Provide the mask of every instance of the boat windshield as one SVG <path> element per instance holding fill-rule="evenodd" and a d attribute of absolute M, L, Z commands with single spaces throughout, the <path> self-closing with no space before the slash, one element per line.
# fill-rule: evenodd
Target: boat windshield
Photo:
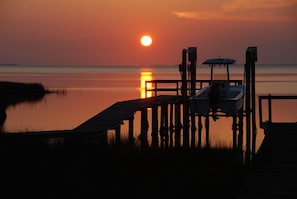
<path fill-rule="evenodd" d="M 218 80 L 229 80 L 228 75 L 226 71 L 226 66 L 217 66 L 212 68 L 214 69 L 213 70 L 212 77 L 211 79 L 215 81 Z"/>
<path fill-rule="evenodd" d="M 208 59 L 202 63 L 204 64 L 208 64 L 211 68 L 211 80 L 230 80 L 229 69 L 229 65 L 234 64 L 236 60 L 232 59 L 224 58 L 215 58 L 213 59 Z"/>

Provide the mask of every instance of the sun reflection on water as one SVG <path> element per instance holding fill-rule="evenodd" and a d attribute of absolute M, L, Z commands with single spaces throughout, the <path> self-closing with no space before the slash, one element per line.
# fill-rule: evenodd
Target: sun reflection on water
<path fill-rule="evenodd" d="M 152 83 L 148 83 L 146 84 L 146 81 L 151 81 L 152 79 L 152 72 L 148 71 L 142 71 L 140 75 L 140 97 L 142 98 L 151 97 L 152 95 L 152 91 L 148 91 L 146 94 L 145 87 L 146 86 L 147 88 L 148 89 L 152 89 Z"/>

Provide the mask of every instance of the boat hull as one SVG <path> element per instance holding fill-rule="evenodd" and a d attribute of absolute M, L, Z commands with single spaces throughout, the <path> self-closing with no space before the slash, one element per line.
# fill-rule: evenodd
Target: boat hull
<path fill-rule="evenodd" d="M 243 87 L 240 85 L 231 87 L 229 89 L 224 96 L 218 96 L 216 100 L 216 110 L 212 110 L 212 105 L 211 105 L 209 97 L 208 98 L 209 87 L 202 88 L 196 95 L 190 98 L 190 104 L 191 112 L 200 115 L 204 115 L 214 111 L 217 112 L 221 112 L 226 114 L 227 115 L 233 115 L 235 114 L 243 108 L 244 95 L 243 91 Z"/>

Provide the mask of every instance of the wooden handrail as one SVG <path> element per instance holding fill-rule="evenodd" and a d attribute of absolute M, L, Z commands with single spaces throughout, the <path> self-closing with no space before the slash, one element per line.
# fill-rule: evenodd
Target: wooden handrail
<path fill-rule="evenodd" d="M 273 123 L 272 122 L 272 100 L 295 100 L 297 99 L 297 95 L 281 95 L 273 96 L 269 94 L 270 95 L 264 96 L 259 96 L 259 119 L 260 127 L 262 128 L 266 128 L 267 124 Z M 268 121 L 263 122 L 263 118 L 262 103 L 263 100 L 268 100 Z"/>
<path fill-rule="evenodd" d="M 166 92 L 170 92 L 175 91 L 177 96 L 179 95 L 179 91 L 181 91 L 182 80 L 149 80 L 145 81 L 145 94 L 147 97 L 147 92 L 154 92 L 154 95 L 152 96 L 158 96 L 158 91 Z M 196 91 L 200 90 L 203 87 L 210 84 L 211 80 L 196 80 L 196 86 L 198 83 L 198 87 L 196 87 Z M 240 85 L 242 84 L 242 80 L 229 80 L 230 84 L 236 85 Z M 152 84 L 152 88 L 148 88 L 148 84 Z M 170 84 L 170 86 L 166 85 L 168 86 L 164 87 L 164 84 Z M 162 86 L 160 87 L 157 85 L 163 85 L 163 88 Z M 190 83 L 190 80 L 188 80 L 187 83 Z M 187 89 L 190 90 L 190 88 Z M 171 86 L 172 85 L 174 86 Z"/>

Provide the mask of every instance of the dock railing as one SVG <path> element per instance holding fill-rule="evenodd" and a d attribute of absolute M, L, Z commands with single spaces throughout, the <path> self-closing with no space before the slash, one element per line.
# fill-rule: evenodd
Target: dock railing
<path fill-rule="evenodd" d="M 152 95 L 150 96 L 157 96 L 161 93 L 163 94 L 164 92 L 172 94 L 174 93 L 176 96 L 181 95 L 182 84 L 182 80 L 149 80 L 145 81 L 145 97 L 148 97 L 148 92 L 152 92 Z M 202 88 L 209 85 L 211 81 L 212 80 L 196 80 L 196 89 L 194 90 L 198 91 Z M 230 80 L 230 84 L 236 85 L 240 85 L 242 84 L 242 80 Z M 187 84 L 189 84 L 192 82 L 189 80 L 188 79 Z M 187 90 L 189 93 L 191 89 L 189 88 Z"/>
<path fill-rule="evenodd" d="M 264 96 L 259 96 L 259 122 L 260 127 L 265 129 L 266 128 L 270 125 L 269 124 L 273 123 L 272 116 L 272 100 L 297 100 L 297 95 L 281 95 L 273 96 L 269 94 L 270 95 Z M 263 121 L 263 109 L 262 102 L 265 100 L 269 101 L 267 103 L 267 105 L 268 117 L 266 121 Z"/>

